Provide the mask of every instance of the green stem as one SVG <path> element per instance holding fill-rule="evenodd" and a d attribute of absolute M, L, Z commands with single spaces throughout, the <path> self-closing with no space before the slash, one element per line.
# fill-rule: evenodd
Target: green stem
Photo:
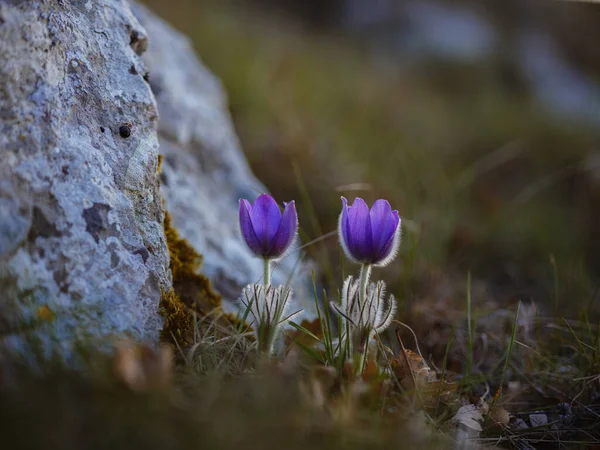
<path fill-rule="evenodd" d="M 271 260 L 269 259 L 264 259 L 264 285 L 267 286 L 271 284 Z"/>
<path fill-rule="evenodd" d="M 360 354 L 359 358 L 358 375 L 361 375 L 365 369 L 366 364 L 368 347 L 369 343 L 367 339 L 363 352 Z"/>
<path fill-rule="evenodd" d="M 354 328 L 354 333 L 357 333 L 354 337 L 355 342 L 354 343 L 355 363 L 359 363 L 356 369 L 359 376 L 364 370 L 367 357 L 368 347 L 368 336 L 365 342 L 362 335 L 363 331 L 362 326 L 357 324 Z M 362 309 L 367 300 L 367 287 L 369 283 L 372 265 L 368 264 L 362 264 L 360 274 L 359 297 L 359 308 Z"/>

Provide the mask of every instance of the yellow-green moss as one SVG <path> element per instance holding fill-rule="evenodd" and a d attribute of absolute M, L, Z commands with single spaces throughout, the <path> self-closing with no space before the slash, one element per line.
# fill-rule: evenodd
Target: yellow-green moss
<path fill-rule="evenodd" d="M 185 239 L 180 237 L 176 229 L 172 226 L 169 214 L 165 211 L 164 229 L 170 256 L 170 269 L 172 273 L 173 290 L 163 293 L 161 301 L 161 311 L 166 319 L 161 338 L 165 341 L 171 341 L 174 335 L 179 345 L 187 346 L 193 343 L 194 333 L 194 313 L 204 315 L 221 306 L 221 297 L 213 290 L 207 277 L 199 272 L 202 262 L 202 257 Z"/>
<path fill-rule="evenodd" d="M 194 321 L 192 311 L 186 307 L 181 300 L 175 293 L 173 289 L 162 294 L 160 311 L 165 318 L 165 323 L 161 332 L 161 340 L 165 342 L 173 342 L 174 339 L 181 347 L 188 347 L 193 343 L 194 335 Z"/>

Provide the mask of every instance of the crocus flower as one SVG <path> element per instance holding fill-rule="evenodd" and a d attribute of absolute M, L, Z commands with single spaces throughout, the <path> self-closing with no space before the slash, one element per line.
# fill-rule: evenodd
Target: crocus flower
<path fill-rule="evenodd" d="M 400 228 L 401 220 L 397 210 L 392 210 L 388 201 L 380 199 L 376 201 L 370 211 L 364 200 L 360 198 L 356 198 L 352 206 L 348 206 L 347 200 L 342 196 L 343 207 L 339 219 L 338 232 L 340 241 L 347 256 L 357 263 L 380 266 L 388 264 L 396 255 L 400 242 Z"/>
<path fill-rule="evenodd" d="M 284 210 L 282 214 L 275 200 L 269 194 L 261 194 L 252 205 L 248 200 L 240 199 L 239 218 L 241 233 L 247 245 L 254 254 L 266 260 L 278 259 L 288 250 L 296 237 L 298 222 L 294 201 L 284 204 Z"/>

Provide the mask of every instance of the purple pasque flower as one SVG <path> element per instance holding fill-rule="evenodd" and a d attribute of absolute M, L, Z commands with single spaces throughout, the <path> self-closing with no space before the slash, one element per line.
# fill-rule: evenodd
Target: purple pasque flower
<path fill-rule="evenodd" d="M 370 211 L 363 198 L 356 198 L 352 206 L 348 206 L 347 200 L 342 196 L 342 210 L 339 218 L 338 231 L 340 241 L 345 252 L 349 259 L 362 264 L 371 264 L 379 266 L 383 266 L 392 261 L 398 250 L 400 239 L 401 220 L 397 210 L 392 210 L 388 201 L 380 199 L 376 201 Z"/>
<path fill-rule="evenodd" d="M 284 204 L 284 210 L 282 214 L 276 201 L 269 194 L 261 194 L 252 205 L 248 200 L 240 199 L 239 218 L 240 229 L 245 242 L 254 254 L 268 260 L 280 258 L 291 246 L 297 234 L 298 222 L 294 201 Z"/>

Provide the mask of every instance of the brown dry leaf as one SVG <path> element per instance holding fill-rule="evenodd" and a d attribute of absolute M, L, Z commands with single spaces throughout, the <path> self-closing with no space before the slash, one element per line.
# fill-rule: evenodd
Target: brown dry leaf
<path fill-rule="evenodd" d="M 362 373 L 362 380 L 367 383 L 375 382 L 379 380 L 380 371 L 379 370 L 379 365 L 374 357 L 369 357 L 366 364 L 364 371 Z M 374 352 L 370 352 L 369 355 L 374 355 Z"/>
<path fill-rule="evenodd" d="M 437 374 L 431 370 L 423 358 L 418 354 L 410 350 L 401 350 L 400 355 L 392 360 L 392 366 L 401 387 L 406 390 L 416 390 L 420 401 L 425 408 L 435 408 L 439 402 L 447 404 L 451 402 L 457 389 L 457 384 L 448 382 L 444 380 L 438 380 Z"/>
<path fill-rule="evenodd" d="M 430 408 L 435 408 L 438 403 L 438 398 L 440 403 L 446 404 L 450 403 L 454 400 L 458 385 L 452 382 L 448 382 L 443 380 L 429 382 L 422 386 L 421 394 L 420 395 L 425 407 Z"/>
<path fill-rule="evenodd" d="M 123 342 L 118 345 L 116 354 L 113 360 L 113 371 L 117 377 L 133 390 L 142 390 L 155 387 L 159 387 L 167 385 L 170 380 L 173 369 L 173 353 L 171 347 L 163 344 L 159 349 L 154 349 L 145 344 L 137 344 L 130 342 Z"/>
<path fill-rule="evenodd" d="M 508 426 L 510 421 L 510 413 L 505 409 L 501 407 L 497 406 L 493 406 L 490 410 L 488 414 L 490 419 L 492 423 L 497 424 L 501 426 Z"/>
<path fill-rule="evenodd" d="M 400 355 L 392 361 L 392 368 L 393 366 L 397 378 L 403 388 L 408 389 L 419 388 L 436 379 L 435 373 L 431 371 L 431 370 L 422 357 L 416 353 L 410 350 L 401 350 Z"/>

